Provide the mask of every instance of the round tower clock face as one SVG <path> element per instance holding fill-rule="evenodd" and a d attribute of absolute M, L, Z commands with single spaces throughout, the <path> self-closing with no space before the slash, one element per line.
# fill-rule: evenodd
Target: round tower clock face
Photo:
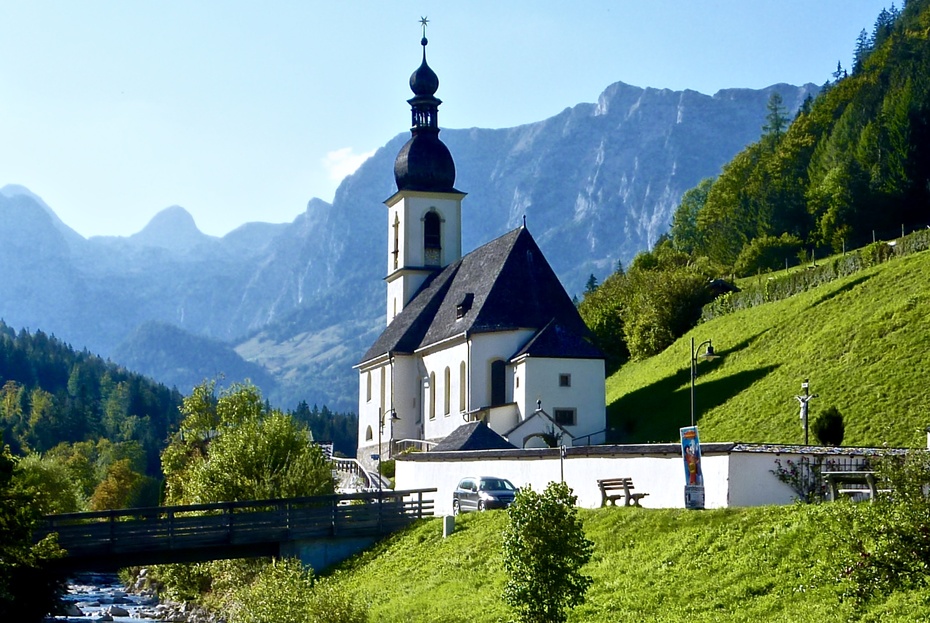
<path fill-rule="evenodd" d="M 428 266 L 436 266 L 440 265 L 440 249 L 431 248 L 427 248 L 425 251 L 425 264 Z"/>

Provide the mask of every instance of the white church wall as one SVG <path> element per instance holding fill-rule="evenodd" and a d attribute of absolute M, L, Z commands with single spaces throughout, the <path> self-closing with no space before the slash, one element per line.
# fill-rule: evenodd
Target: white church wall
<path fill-rule="evenodd" d="M 516 352 L 533 336 L 534 330 L 520 330 L 473 334 L 471 338 L 471 350 L 470 354 L 471 368 L 469 395 L 469 411 L 491 405 L 491 387 L 490 370 L 491 362 L 497 359 L 507 361 Z M 513 401 L 513 367 L 508 365 L 505 380 L 507 401 Z"/>
<path fill-rule="evenodd" d="M 632 477 L 636 492 L 649 493 L 640 503 L 647 508 L 684 508 L 685 469 L 680 454 L 674 451 L 649 453 L 650 446 L 638 446 L 643 452 L 627 452 L 620 450 L 614 455 L 585 456 L 582 448 L 569 449 L 564 460 L 560 459 L 559 449 L 444 453 L 435 460 L 426 461 L 428 454 L 413 460 L 398 460 L 396 464 L 396 489 L 436 488 L 435 511 L 436 515 L 451 514 L 451 494 L 460 479 L 466 476 L 497 476 L 509 479 L 517 486 L 531 485 L 535 491 L 542 491 L 549 482 L 563 479 L 572 488 L 580 507 L 595 508 L 601 506 L 601 495 L 597 485 L 598 478 Z M 705 488 L 705 509 L 793 503 L 795 497 L 792 491 L 774 475 L 775 461 L 798 456 L 766 452 L 707 452 L 701 457 Z M 674 448 L 676 444 L 658 444 L 656 448 Z"/>
<path fill-rule="evenodd" d="M 358 458 L 368 460 L 371 454 L 389 455 L 389 444 L 391 440 L 410 438 L 422 438 L 422 423 L 419 417 L 419 405 L 418 401 L 420 381 L 415 357 L 394 356 L 393 362 L 385 357 L 381 364 L 359 369 L 359 397 Z M 393 421 L 389 414 L 392 407 L 399 419 Z M 382 448 L 378 450 L 379 425 Z"/>
<path fill-rule="evenodd" d="M 515 393 L 524 400 L 520 410 L 527 415 L 535 411 L 537 400 L 541 401 L 543 410 L 554 418 L 557 409 L 574 409 L 576 417 L 575 425 L 564 425 L 565 429 L 575 438 L 602 431 L 606 428 L 605 379 L 603 360 L 585 359 L 566 359 L 527 357 L 522 362 L 517 374 L 520 378 L 521 387 Z M 560 386 L 560 375 L 568 375 L 569 386 Z"/>
<path fill-rule="evenodd" d="M 461 386 L 460 371 L 461 362 L 465 362 L 467 376 L 468 346 L 463 335 L 458 340 L 449 342 L 441 349 L 434 350 L 423 355 L 423 364 L 428 378 L 435 378 L 435 387 L 428 387 L 424 383 L 423 398 L 424 433 L 426 439 L 443 438 L 465 423 L 461 415 L 459 391 Z M 435 417 L 430 418 L 431 408 L 430 401 L 435 395 Z M 448 367 L 450 377 L 446 379 L 445 371 Z"/>
<path fill-rule="evenodd" d="M 396 194 L 386 202 L 389 208 L 388 221 L 388 274 L 394 272 L 393 252 L 394 248 L 394 224 L 396 215 L 401 223 L 398 237 L 399 247 L 399 267 L 423 267 L 426 263 L 424 253 L 424 220 L 426 213 L 433 209 L 440 215 L 441 249 L 441 265 L 446 266 L 462 257 L 460 224 L 461 220 L 461 200 L 464 195 L 407 191 Z"/>
<path fill-rule="evenodd" d="M 395 423 L 395 434 L 394 439 L 423 439 L 423 423 L 420 402 L 420 391 L 422 380 L 417 358 L 412 356 L 395 356 L 393 364 L 393 407 L 399 419 Z"/>
<path fill-rule="evenodd" d="M 382 384 L 382 376 L 387 379 L 390 371 L 386 369 L 387 363 L 386 359 L 382 365 L 374 365 L 359 370 L 359 401 L 358 454 L 360 458 L 379 453 L 377 449 L 379 429 L 379 410 L 382 405 L 382 388 L 386 386 Z M 385 438 L 382 433 L 382 443 Z"/>

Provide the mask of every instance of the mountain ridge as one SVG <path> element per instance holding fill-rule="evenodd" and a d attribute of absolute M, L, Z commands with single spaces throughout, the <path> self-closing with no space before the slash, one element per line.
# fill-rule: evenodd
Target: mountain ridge
<path fill-rule="evenodd" d="M 43 328 L 109 357 L 145 322 L 164 322 L 195 336 L 226 342 L 241 356 L 276 370 L 277 387 L 265 395 L 287 407 L 302 398 L 346 411 L 355 405 L 355 378 L 351 369 L 384 316 L 383 274 L 387 249 L 382 202 L 394 193 L 393 160 L 408 136 L 405 131 L 392 138 L 340 184 L 331 203 L 313 198 L 291 224 L 247 224 L 218 239 L 202 233 L 184 208 L 166 208 L 134 236 L 60 240 L 46 223 L 47 262 L 58 272 L 51 280 L 67 297 L 42 298 L 19 282 L 20 302 L 0 301 L 0 316 L 15 325 Z M 642 88 L 618 82 L 604 89 L 597 103 L 581 103 L 545 120 L 505 129 L 443 129 L 441 135 L 457 163 L 456 187 L 469 194 L 463 203 L 463 249 L 468 251 L 521 224 L 523 218 L 570 295 L 581 292 L 590 274 L 602 277 L 656 241 L 666 230 L 681 194 L 705 177 L 717 174 L 722 164 L 760 135 L 769 94 L 778 91 L 786 103 L 800 102 L 817 87 L 776 85 L 761 90 L 731 89 L 709 96 L 690 91 Z M 32 270 L 31 284 L 44 282 L 35 261 L 0 251 L 0 289 Z M 138 370 L 159 380 L 172 368 L 161 358 L 161 365 Z M 15 236 L 22 233 L 15 221 L 0 220 L 0 235 Z M 287 348 L 307 348 L 307 353 L 284 355 Z M 279 360 L 290 361 L 295 369 L 276 367 Z M 0 195 L 0 210 L 12 200 Z"/>

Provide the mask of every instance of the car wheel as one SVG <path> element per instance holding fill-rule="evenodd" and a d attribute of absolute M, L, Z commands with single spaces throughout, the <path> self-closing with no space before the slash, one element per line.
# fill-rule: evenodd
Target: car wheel
<path fill-rule="evenodd" d="M 458 515 L 460 514 L 460 505 L 458 500 L 454 500 L 453 503 L 453 515 L 457 516 Z"/>
<path fill-rule="evenodd" d="M 478 503 L 477 510 L 480 511 L 484 511 L 485 509 L 485 502 L 482 500 L 481 499 Z"/>

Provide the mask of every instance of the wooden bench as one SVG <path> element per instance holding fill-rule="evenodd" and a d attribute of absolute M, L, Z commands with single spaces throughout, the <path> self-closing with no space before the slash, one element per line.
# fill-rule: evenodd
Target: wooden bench
<path fill-rule="evenodd" d="M 874 471 L 864 470 L 857 471 L 826 471 L 821 473 L 826 481 L 827 485 L 828 500 L 833 501 L 837 500 L 840 495 L 853 496 L 857 494 L 868 494 L 870 501 L 875 499 L 879 491 L 877 488 Z M 841 483 L 860 485 L 867 487 L 858 489 L 846 488 L 839 488 Z"/>
<path fill-rule="evenodd" d="M 607 505 L 608 501 L 615 506 L 617 500 L 623 498 L 625 506 L 641 506 L 640 500 L 650 494 L 647 493 L 633 493 L 634 486 L 632 478 L 626 477 L 621 478 L 601 479 L 597 481 L 602 497 L 602 507 Z"/>

